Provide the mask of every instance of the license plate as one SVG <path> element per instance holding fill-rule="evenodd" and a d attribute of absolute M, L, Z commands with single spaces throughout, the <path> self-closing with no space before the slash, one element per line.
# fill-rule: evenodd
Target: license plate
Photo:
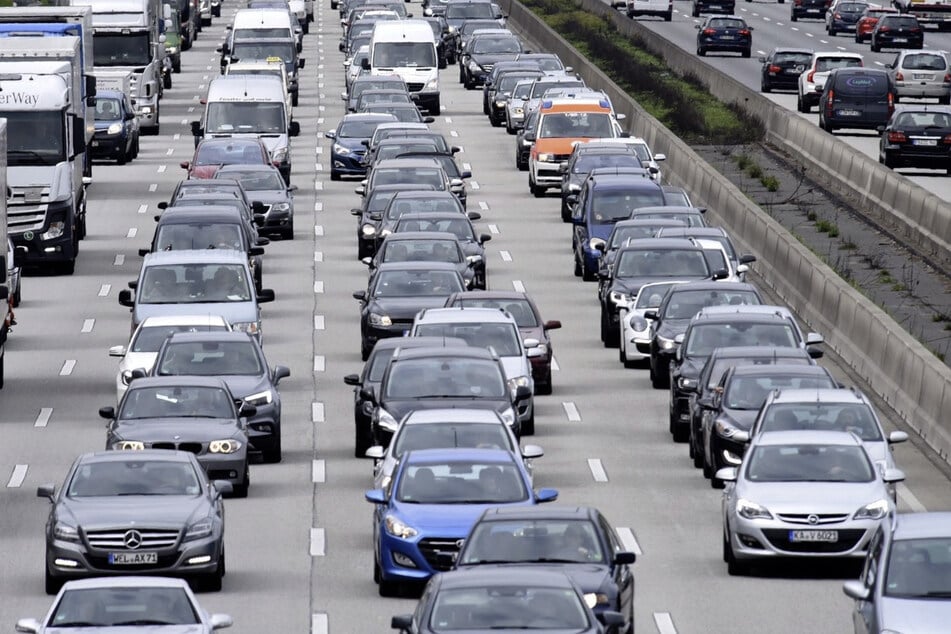
<path fill-rule="evenodd" d="M 807 8 L 806 13 L 821 13 L 821 10 L 819 9 L 808 9 Z"/>
<path fill-rule="evenodd" d="M 109 553 L 108 558 L 109 563 L 113 565 L 131 565 L 158 564 L 158 559 L 157 552 L 129 552 L 127 553 Z"/>
<path fill-rule="evenodd" d="M 907 38 L 894 38 L 893 41 L 895 43 L 907 43 Z"/>
<path fill-rule="evenodd" d="M 916 73 L 913 75 L 914 79 L 921 80 L 928 80 L 932 78 L 932 74 L 922 73 Z"/>
<path fill-rule="evenodd" d="M 840 116 L 860 116 L 861 112 L 856 110 L 846 109 L 838 110 L 837 113 Z"/>
<path fill-rule="evenodd" d="M 735 39 L 735 37 L 733 36 L 721 36 L 720 39 L 726 41 L 731 41 Z"/>
<path fill-rule="evenodd" d="M 93 147 L 98 147 L 99 145 L 99 141 L 92 140 L 91 145 Z"/>
<path fill-rule="evenodd" d="M 913 145 L 922 146 L 937 146 L 937 139 L 913 139 L 912 142 Z"/>
<path fill-rule="evenodd" d="M 789 533 L 789 541 L 797 543 L 806 542 L 822 542 L 833 543 L 838 541 L 838 531 L 804 530 L 791 530 Z"/>

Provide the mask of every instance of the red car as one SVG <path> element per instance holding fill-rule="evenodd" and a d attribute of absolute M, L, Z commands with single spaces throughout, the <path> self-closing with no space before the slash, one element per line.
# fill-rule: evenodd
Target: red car
<path fill-rule="evenodd" d="M 202 140 L 197 146 L 192 160 L 180 162 L 180 166 L 188 171 L 188 179 L 212 179 L 220 166 L 233 164 L 266 165 L 271 165 L 268 151 L 263 142 L 257 138 L 243 138 L 223 137 Z"/>
<path fill-rule="evenodd" d="M 877 22 L 882 15 L 898 13 L 896 9 L 888 7 L 882 7 L 875 5 L 869 5 L 864 11 L 862 15 L 859 19 L 856 26 L 855 42 L 860 43 L 869 40 Z"/>

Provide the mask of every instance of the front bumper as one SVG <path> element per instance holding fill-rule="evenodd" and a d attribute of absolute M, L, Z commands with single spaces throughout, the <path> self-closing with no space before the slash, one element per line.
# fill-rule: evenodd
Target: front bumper
<path fill-rule="evenodd" d="M 346 154 L 342 154 L 331 152 L 331 168 L 333 172 L 345 175 L 366 175 L 367 171 L 366 167 L 362 162 L 365 154 L 352 152 Z"/>
<path fill-rule="evenodd" d="M 115 158 L 124 153 L 128 144 L 128 138 L 123 134 L 110 135 L 95 133 L 89 147 L 91 157 L 95 159 L 108 158 Z"/>
<path fill-rule="evenodd" d="M 248 463 L 248 448 L 246 443 L 240 450 L 231 454 L 205 454 L 197 456 L 198 461 L 205 470 L 208 475 L 209 480 L 226 480 L 234 486 L 239 486 L 247 484 L 245 477 Z"/>
<path fill-rule="evenodd" d="M 539 186 L 555 187 L 556 186 L 560 187 L 562 180 L 562 174 L 560 170 L 561 161 L 544 161 L 530 160 L 530 166 L 534 179 L 535 184 Z"/>
<path fill-rule="evenodd" d="M 38 265 L 72 261 L 76 256 L 76 251 L 73 242 L 74 223 L 78 222 L 69 208 L 69 202 L 58 202 L 47 205 L 44 222 L 41 228 L 14 233 L 10 235 L 17 252 L 17 262 L 22 266 Z M 51 217 L 64 220 L 66 224 L 62 234 L 54 238 L 44 239 L 43 234 L 49 231 Z M 13 220 L 18 210 L 16 206 L 11 206 L 7 210 Z"/>
<path fill-rule="evenodd" d="M 441 535 L 437 537 L 417 537 L 404 539 L 386 533 L 384 526 L 379 526 L 378 548 L 380 568 L 383 579 L 389 581 L 424 582 L 440 570 L 448 570 L 452 562 L 442 565 L 434 565 L 440 552 L 439 546 L 445 544 L 447 548 L 444 552 L 447 556 L 458 551 L 457 541 L 464 539 L 467 535 Z M 431 561 L 423 554 L 422 549 L 433 560 Z"/>
<path fill-rule="evenodd" d="M 847 520 L 843 522 L 813 525 L 787 522 L 777 518 L 770 520 L 758 519 L 752 520 L 744 518 L 734 512 L 730 518 L 731 528 L 731 543 L 734 555 L 738 559 L 750 559 L 783 557 L 854 558 L 864 558 L 870 537 L 879 524 L 881 520 Z M 792 531 L 811 530 L 835 531 L 839 534 L 837 542 L 790 542 Z"/>
<path fill-rule="evenodd" d="M 177 543 L 172 548 L 154 549 L 158 556 L 158 564 L 119 565 L 109 564 L 109 554 L 113 552 L 136 552 L 123 549 L 104 550 L 89 548 L 82 543 L 57 540 L 47 541 L 46 554 L 46 566 L 52 577 L 63 579 L 75 579 L 96 576 L 114 576 L 152 574 L 171 576 L 186 576 L 208 574 L 216 572 L 223 549 L 222 535 L 212 535 L 206 538 Z"/>

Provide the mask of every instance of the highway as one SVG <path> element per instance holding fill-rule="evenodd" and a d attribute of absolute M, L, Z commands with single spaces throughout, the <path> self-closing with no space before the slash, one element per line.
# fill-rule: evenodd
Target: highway
<path fill-rule="evenodd" d="M 547 450 L 536 466 L 536 487 L 558 487 L 561 502 L 599 506 L 637 554 L 636 626 L 639 632 L 714 634 L 835 633 L 849 630 L 851 603 L 841 592 L 841 581 L 856 573 L 855 567 L 807 565 L 770 570 L 758 577 L 730 578 L 721 559 L 720 497 L 691 465 L 685 445 L 673 445 L 667 430 L 667 393 L 651 389 L 646 371 L 622 369 L 615 350 L 604 350 L 599 340 L 595 286 L 573 277 L 569 227 L 560 221 L 557 198 L 535 199 L 528 192 L 526 174 L 513 169 L 513 137 L 489 126 L 481 109 L 481 93 L 462 89 L 453 66 L 442 72 L 442 114 L 433 126 L 464 149 L 456 158 L 472 168 L 468 205 L 484 214 L 479 229 L 494 236 L 487 246 L 490 288 L 523 288 L 534 296 L 545 319 L 560 319 L 565 327 L 552 333 L 557 364 L 553 395 L 537 397 L 536 442 Z M 293 183 L 300 187 L 296 199 L 296 240 L 270 244 L 265 257 L 264 286 L 276 290 L 277 301 L 264 307 L 264 344 L 269 363 L 289 365 L 293 376 L 280 383 L 284 402 L 284 461 L 277 465 L 252 465 L 250 497 L 227 501 L 227 573 L 222 593 L 198 595 L 206 610 L 232 614 L 236 632 L 355 633 L 389 631 L 390 616 L 413 611 L 413 599 L 380 599 L 372 580 L 371 508 L 362 495 L 371 484 L 371 462 L 352 458 L 352 394 L 341 378 L 360 369 L 358 314 L 351 292 L 365 287 L 366 269 L 356 258 L 356 226 L 348 210 L 357 204 L 356 181 L 329 181 L 329 141 L 322 136 L 342 117 L 343 72 L 337 13 L 324 4 L 305 42 L 301 99 L 295 114 L 303 133 L 293 141 Z M 115 298 L 139 269 L 138 249 L 150 242 L 157 205 L 184 174 L 178 163 L 191 157 L 193 144 L 187 123 L 199 116 L 199 98 L 218 71 L 217 46 L 236 7 L 234 0 L 183 57 L 183 70 L 162 102 L 162 135 L 143 138 L 139 159 L 127 166 L 95 165 L 88 232 L 73 277 L 27 276 L 8 351 L 0 421 L 5 438 L 0 449 L 0 623 L 11 630 L 17 617 L 43 616 L 51 601 L 43 593 L 44 524 L 49 503 L 34 496 L 38 484 L 60 482 L 76 453 L 102 449 L 105 433 L 96 411 L 113 400 L 116 360 L 107 356 L 108 346 L 127 343 L 130 313 Z M 909 443 L 896 449 L 896 460 L 909 476 L 899 498 L 904 510 L 951 510 L 951 486 L 926 456 Z M 668 28 L 693 31 L 681 13 Z M 714 63 L 756 65 L 751 61 L 713 59 Z"/>
<path fill-rule="evenodd" d="M 873 54 L 867 41 L 861 44 L 854 42 L 854 32 L 829 36 L 825 30 L 825 22 L 813 19 L 800 19 L 796 22 L 790 22 L 790 1 L 782 4 L 770 0 L 750 2 L 738 0 L 734 11 L 753 27 L 753 51 L 751 59 L 744 59 L 735 53 L 708 53 L 704 59 L 697 57 L 698 74 L 702 73 L 701 65 L 707 64 L 733 77 L 755 91 L 760 91 L 761 63 L 755 58 L 767 54 L 773 47 L 797 47 L 823 51 L 844 51 L 862 53 L 866 66 L 882 69 L 894 59 L 897 50 L 888 50 Z M 696 26 L 702 22 L 702 18 L 692 18 L 690 1 L 674 0 L 673 21 L 666 23 L 656 18 L 637 17 L 645 26 L 669 39 L 681 48 L 696 54 Z M 903 168 L 898 171 L 919 185 L 945 199 L 951 198 L 951 180 L 947 179 L 944 170 L 932 170 L 915 168 Z M 878 161 L 879 134 L 874 131 L 850 130 L 836 130 L 835 136 Z M 796 92 L 775 92 L 763 95 L 792 112 L 818 125 L 817 107 L 813 107 L 811 113 L 798 113 L 796 106 Z M 951 50 L 951 33 L 942 33 L 926 26 L 924 45 L 925 49 Z M 902 103 L 936 103 L 935 99 L 925 100 L 902 99 Z"/>

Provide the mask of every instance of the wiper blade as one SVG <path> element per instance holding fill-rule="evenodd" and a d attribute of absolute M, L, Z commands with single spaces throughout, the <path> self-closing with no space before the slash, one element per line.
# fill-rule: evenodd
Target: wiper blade
<path fill-rule="evenodd" d="M 930 591 L 921 596 L 937 598 L 951 598 L 951 591 L 945 590 L 940 591 Z"/>
<path fill-rule="evenodd" d="M 148 625 L 185 625 L 184 623 L 180 623 L 155 619 L 137 619 L 135 620 L 131 620 L 113 623 L 112 626 L 125 626 Z"/>
<path fill-rule="evenodd" d="M 73 627 L 105 627 L 109 625 L 104 623 L 95 623 L 83 621 L 68 621 L 70 622 L 58 623 L 50 627 L 60 628 Z"/>

